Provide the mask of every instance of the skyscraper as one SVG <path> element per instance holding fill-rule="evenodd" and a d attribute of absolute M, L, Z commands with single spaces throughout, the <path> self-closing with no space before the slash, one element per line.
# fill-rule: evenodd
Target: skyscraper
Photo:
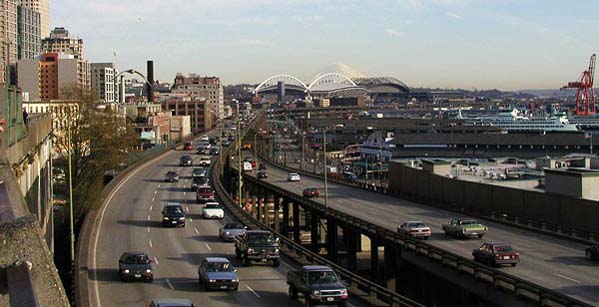
<path fill-rule="evenodd" d="M 74 55 L 75 59 L 84 59 L 83 52 L 83 40 L 79 38 L 70 36 L 69 31 L 62 27 L 58 27 L 51 31 L 49 36 L 42 39 L 42 52 L 61 53 Z"/>
<path fill-rule="evenodd" d="M 2 57 L 0 61 L 1 65 L 0 79 L 0 83 L 7 83 L 7 77 L 8 65 L 13 64 L 18 60 L 17 47 L 17 43 L 18 39 L 17 34 L 18 30 L 17 25 L 17 2 L 14 0 L 0 0 L 0 48 Z"/>
<path fill-rule="evenodd" d="M 44 38 L 50 34 L 50 21 L 49 0 L 19 0 L 19 4 L 26 8 L 39 12 L 40 16 L 40 39 Z"/>
<path fill-rule="evenodd" d="M 40 22 L 40 13 L 36 11 L 23 6 L 19 4 L 17 11 L 17 17 L 18 37 L 17 41 L 18 55 L 18 59 L 33 59 L 34 56 L 39 54 L 41 49 Z"/>

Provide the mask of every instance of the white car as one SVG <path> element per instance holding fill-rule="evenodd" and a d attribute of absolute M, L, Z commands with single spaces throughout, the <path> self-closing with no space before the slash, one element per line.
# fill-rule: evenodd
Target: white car
<path fill-rule="evenodd" d="M 243 169 L 242 167 L 243 172 L 251 172 L 253 169 L 252 164 L 250 162 L 246 162 L 244 161 L 242 165 L 243 165 Z"/>
<path fill-rule="evenodd" d="M 199 160 L 198 165 L 205 167 L 210 166 L 211 162 L 211 156 L 200 156 Z"/>
<path fill-rule="evenodd" d="M 209 137 L 208 135 L 204 135 L 199 139 L 202 141 L 208 142 L 209 141 Z"/>
<path fill-rule="evenodd" d="M 289 173 L 287 179 L 287 181 L 294 182 L 299 182 L 301 179 L 299 174 L 297 173 Z"/>
<path fill-rule="evenodd" d="M 424 222 L 420 221 L 407 221 L 399 226 L 397 230 L 400 233 L 417 238 L 427 239 L 431 236 L 432 232 L 431 233 L 431 228 L 427 226 Z"/>
<path fill-rule="evenodd" d="M 202 217 L 205 219 L 215 218 L 219 219 L 223 219 L 224 217 L 224 211 L 221 205 L 217 202 L 209 202 L 205 204 L 205 205 L 202 209 Z"/>

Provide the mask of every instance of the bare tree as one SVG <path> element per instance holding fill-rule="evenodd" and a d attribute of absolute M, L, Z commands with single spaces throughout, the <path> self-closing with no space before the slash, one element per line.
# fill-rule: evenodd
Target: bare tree
<path fill-rule="evenodd" d="M 71 154 L 74 215 L 78 220 L 88 209 L 96 205 L 102 191 L 104 174 L 110 170 L 118 168 L 120 164 L 126 162 L 128 152 L 135 148 L 136 138 L 132 128 L 127 126 L 125 117 L 118 114 L 118 110 L 98 104 L 96 97 L 90 92 L 77 87 L 67 87 L 61 90 L 61 99 L 66 106 L 63 112 L 57 115 L 62 129 L 55 132 L 55 145 L 66 160 L 69 150 Z"/>

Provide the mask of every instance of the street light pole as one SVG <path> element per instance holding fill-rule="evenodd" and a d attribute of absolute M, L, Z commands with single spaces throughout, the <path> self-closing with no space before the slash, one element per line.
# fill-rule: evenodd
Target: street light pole
<path fill-rule="evenodd" d="M 242 158 L 241 141 L 241 137 L 239 111 L 239 102 L 237 105 L 237 129 L 236 127 L 237 133 L 237 138 L 238 160 L 238 205 L 241 209 L 242 205 L 242 161 L 241 163 Z"/>
<path fill-rule="evenodd" d="M 75 238 L 74 231 L 73 200 L 72 177 L 72 162 L 71 153 L 72 149 L 71 130 L 71 117 L 70 115 L 67 124 L 67 145 L 68 151 L 67 155 L 68 161 L 69 188 L 69 211 L 70 233 L 70 242 L 71 247 L 70 249 L 71 263 L 73 266 L 75 259 Z"/>
<path fill-rule="evenodd" d="M 324 128 L 323 131 L 323 148 L 324 174 L 324 196 L 325 196 L 324 200 L 325 206 L 325 210 L 328 206 L 328 190 L 327 169 L 327 157 L 326 146 L 327 142 L 326 135 L 326 128 Z"/>

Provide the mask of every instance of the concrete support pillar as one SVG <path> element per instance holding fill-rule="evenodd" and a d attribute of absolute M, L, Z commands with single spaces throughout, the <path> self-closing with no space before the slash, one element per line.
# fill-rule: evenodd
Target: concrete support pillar
<path fill-rule="evenodd" d="M 274 220 L 274 228 L 276 232 L 280 232 L 280 221 L 279 216 L 280 202 L 280 198 L 277 196 L 276 195 L 273 208 Z"/>
<path fill-rule="evenodd" d="M 311 238 L 311 242 L 310 249 L 314 252 L 318 254 L 320 241 L 319 238 L 320 218 L 317 213 L 318 212 L 312 211 L 310 211 L 310 224 Z"/>
<path fill-rule="evenodd" d="M 337 263 L 337 225 L 336 221 L 332 218 L 327 218 L 327 256 L 330 261 Z"/>
<path fill-rule="evenodd" d="M 289 235 L 289 223 L 290 225 L 289 216 L 290 218 L 289 211 L 289 205 L 290 203 L 288 199 L 283 199 L 282 205 L 283 215 L 282 232 L 287 238 Z"/>
<path fill-rule="evenodd" d="M 293 239 L 295 243 L 301 244 L 300 231 L 300 211 L 299 204 L 294 202 L 293 205 Z"/>
<path fill-rule="evenodd" d="M 372 236 L 371 238 L 370 236 L 370 256 L 371 276 L 371 280 L 378 283 L 380 281 L 379 270 L 379 257 L 378 244 L 378 240 L 376 236 Z"/>
<path fill-rule="evenodd" d="M 352 227 L 348 225 L 344 228 L 343 233 L 344 237 L 346 237 L 345 241 L 347 245 L 347 268 L 351 271 L 355 271 L 357 268 L 357 260 L 358 242 L 360 233 Z"/>
<path fill-rule="evenodd" d="M 262 203 L 262 209 L 261 207 L 263 218 L 263 223 L 264 223 L 269 226 L 270 226 L 269 223 L 271 223 L 269 215 L 269 211 L 268 211 L 270 199 L 272 195 L 274 201 L 274 199 L 277 197 L 273 194 L 267 193 L 265 193 L 265 198 L 263 202 Z"/>
<path fill-rule="evenodd" d="M 256 217 L 260 222 L 262 219 L 261 215 L 262 217 L 261 205 L 263 201 L 264 193 L 258 193 L 258 197 L 257 195 L 255 210 L 256 214 Z"/>
<path fill-rule="evenodd" d="M 400 249 L 394 245 L 385 245 L 384 250 L 384 267 L 385 283 L 387 288 L 391 291 L 396 292 L 399 288 L 399 281 L 398 277 L 401 253 Z"/>

